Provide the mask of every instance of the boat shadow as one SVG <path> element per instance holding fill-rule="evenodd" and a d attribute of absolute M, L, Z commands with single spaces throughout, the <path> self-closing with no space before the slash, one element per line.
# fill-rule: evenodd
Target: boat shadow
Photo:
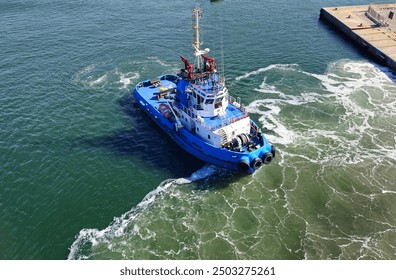
<path fill-rule="evenodd" d="M 142 159 L 166 162 L 165 168 L 170 168 L 173 172 L 176 178 L 185 177 L 200 171 L 208 164 L 189 154 L 181 148 L 143 111 L 137 103 L 132 94 L 128 94 L 119 100 L 119 104 L 123 112 L 129 118 L 131 123 L 135 125 L 130 131 L 125 131 L 126 135 L 117 135 L 113 140 L 118 139 L 125 143 L 113 145 L 116 141 L 112 142 L 111 148 L 119 153 L 128 155 L 135 154 L 134 152 L 139 143 L 136 143 L 136 134 L 146 139 L 153 140 L 153 137 L 161 141 L 157 144 L 161 146 L 161 150 L 164 154 L 150 154 L 150 151 L 140 150 Z M 236 179 L 245 175 L 240 173 L 224 169 L 218 167 L 214 167 L 215 171 L 199 180 L 199 184 L 193 184 L 193 188 L 199 190 L 209 190 L 226 188 L 232 182 Z M 156 166 L 159 168 L 164 168 L 163 164 Z M 162 161 L 165 156 L 168 161 Z M 176 169 L 181 172 L 175 172 Z"/>
<path fill-rule="evenodd" d="M 121 156 L 129 157 L 133 160 L 137 160 L 141 166 L 145 169 L 159 170 L 167 172 L 173 177 L 182 177 L 192 173 L 203 167 L 205 163 L 185 152 L 142 111 L 134 99 L 133 94 L 129 94 L 122 97 L 118 102 L 121 110 L 128 118 L 131 125 L 130 129 L 118 131 L 106 136 L 81 139 L 81 144 L 99 148 L 106 148 L 116 155 Z"/>
<path fill-rule="evenodd" d="M 131 166 L 140 165 L 142 169 L 147 171 L 168 173 L 170 178 L 188 178 L 193 174 L 204 168 L 207 164 L 186 152 L 181 148 L 146 114 L 141 109 L 135 100 L 132 94 L 126 94 L 117 101 L 120 109 L 128 119 L 130 125 L 129 129 L 117 131 L 107 135 L 94 137 L 85 137 L 66 142 L 73 145 L 84 146 L 90 149 L 107 150 L 117 157 L 124 157 L 131 161 Z M 191 187 L 198 190 L 209 190 L 225 188 L 240 177 L 245 175 L 218 167 L 214 167 L 215 171 L 210 173 L 202 178 L 192 182 Z"/>

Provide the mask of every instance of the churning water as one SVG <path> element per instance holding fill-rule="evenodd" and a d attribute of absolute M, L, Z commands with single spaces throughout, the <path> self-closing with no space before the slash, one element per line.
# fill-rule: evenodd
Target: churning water
<path fill-rule="evenodd" d="M 0 0 L 0 69 L 0 185 L 0 259 L 340 259 L 396 259 L 396 78 L 389 69 L 370 61 L 330 27 L 317 20 L 321 6 L 362 4 L 357 1 L 286 1 L 191 1 L 129 1 L 123 0 L 101 1 L 16 1 Z M 202 21 L 205 45 L 219 58 L 223 47 L 227 85 L 232 95 L 242 99 L 254 120 L 262 125 L 269 140 L 277 146 L 278 152 L 272 164 L 262 168 L 252 176 L 238 175 L 201 162 L 179 150 L 134 104 L 131 92 L 137 81 L 176 71 L 183 65 L 178 60 L 178 53 L 187 56 L 191 53 L 191 8 L 200 4 L 204 14 Z"/>

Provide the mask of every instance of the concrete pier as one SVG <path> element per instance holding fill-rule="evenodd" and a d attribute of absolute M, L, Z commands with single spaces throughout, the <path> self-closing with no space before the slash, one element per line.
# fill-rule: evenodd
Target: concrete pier
<path fill-rule="evenodd" d="M 337 7 L 322 8 L 320 12 L 320 18 L 328 21 L 349 37 L 367 52 L 378 58 L 380 62 L 386 65 L 396 72 L 396 4 L 375 4 L 371 5 Z"/>

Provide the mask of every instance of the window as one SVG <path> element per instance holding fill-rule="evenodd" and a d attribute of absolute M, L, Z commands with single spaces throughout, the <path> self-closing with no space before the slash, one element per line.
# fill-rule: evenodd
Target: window
<path fill-rule="evenodd" d="M 218 98 L 216 98 L 215 103 L 215 109 L 222 107 L 222 97 Z"/>
<path fill-rule="evenodd" d="M 205 104 L 213 104 L 214 100 L 215 99 L 206 99 Z"/>
<path fill-rule="evenodd" d="M 211 139 L 210 135 L 208 135 L 208 139 Z"/>

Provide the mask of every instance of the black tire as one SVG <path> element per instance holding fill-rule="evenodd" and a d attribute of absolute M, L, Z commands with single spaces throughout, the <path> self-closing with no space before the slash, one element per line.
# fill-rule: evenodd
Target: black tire
<path fill-rule="evenodd" d="M 267 165 L 268 163 L 269 165 L 274 157 L 272 153 L 267 152 L 267 153 L 264 154 L 262 158 L 263 163 Z"/>
<path fill-rule="evenodd" d="M 272 154 L 273 156 L 274 159 L 276 155 L 276 147 L 273 145 L 272 144 L 271 151 Z"/>
<path fill-rule="evenodd" d="M 244 172 L 248 171 L 248 170 L 250 167 L 248 162 L 242 160 L 238 162 L 238 166 L 237 164 L 239 170 Z"/>
<path fill-rule="evenodd" d="M 251 167 L 255 169 L 256 170 L 262 166 L 263 162 L 261 158 L 258 157 L 254 159 L 251 163 Z"/>

